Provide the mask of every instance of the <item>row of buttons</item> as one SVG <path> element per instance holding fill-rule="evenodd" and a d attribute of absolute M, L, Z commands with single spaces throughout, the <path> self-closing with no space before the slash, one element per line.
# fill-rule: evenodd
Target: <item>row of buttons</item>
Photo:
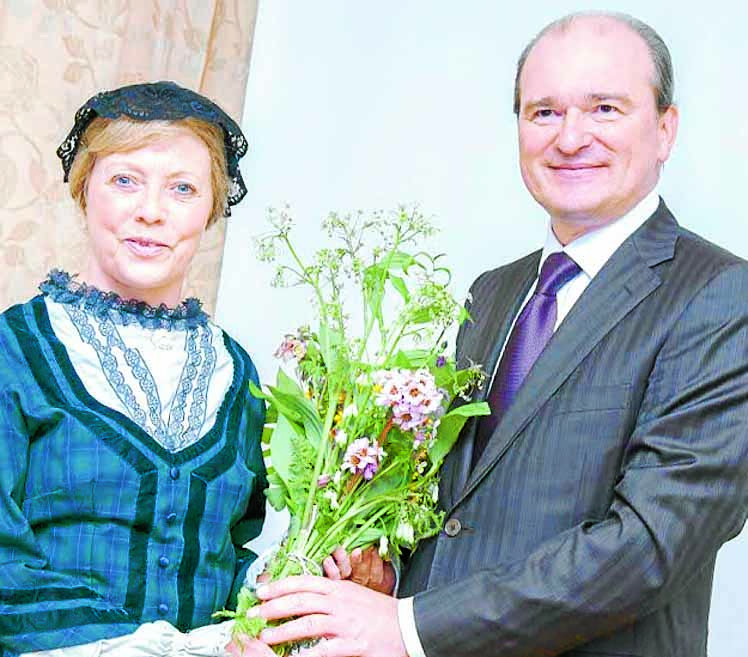
<path fill-rule="evenodd" d="M 165 555 L 161 555 L 158 560 L 158 564 L 160 568 L 165 569 L 170 565 L 170 559 Z M 176 467 L 170 467 L 169 474 L 170 478 L 175 481 L 180 478 L 180 470 Z M 177 514 L 171 511 L 165 518 L 165 522 L 169 525 L 174 525 L 177 520 Z M 169 606 L 165 603 L 160 603 L 157 608 L 159 615 L 164 616 L 169 613 Z"/>

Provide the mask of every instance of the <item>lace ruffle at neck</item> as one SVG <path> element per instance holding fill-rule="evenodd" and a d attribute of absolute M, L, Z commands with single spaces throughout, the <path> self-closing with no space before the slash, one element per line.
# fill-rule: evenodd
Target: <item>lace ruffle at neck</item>
<path fill-rule="evenodd" d="M 207 325 L 208 315 L 203 311 L 201 302 L 195 297 L 188 298 L 173 309 L 161 303 L 157 308 L 145 302 L 134 299 L 124 299 L 116 293 L 103 291 L 97 288 L 75 280 L 69 273 L 54 268 L 39 286 L 42 293 L 59 303 L 76 305 L 83 310 L 99 317 L 108 316 L 113 319 L 119 319 L 122 324 L 126 325 L 138 322 L 143 328 L 152 329 L 183 330 Z"/>

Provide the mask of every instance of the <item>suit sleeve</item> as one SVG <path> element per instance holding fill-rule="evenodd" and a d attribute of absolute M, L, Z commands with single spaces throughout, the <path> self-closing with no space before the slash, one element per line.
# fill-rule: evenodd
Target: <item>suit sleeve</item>
<path fill-rule="evenodd" d="M 114 606 L 79 578 L 51 568 L 47 556 L 43 553 L 21 508 L 28 467 L 27 454 L 29 443 L 19 399 L 14 392 L 0 393 L 0 450 L 3 456 L 0 460 L 0 562 L 3 568 L 0 583 L 0 654 L 15 654 L 81 644 L 133 632 L 138 626 L 123 608 Z"/>
<path fill-rule="evenodd" d="M 414 605 L 417 628 L 428 657 L 499 655 L 503 657 L 553 656 L 620 628 L 667 604 L 712 561 L 722 543 L 737 535 L 745 522 L 748 498 L 748 267 L 742 263 L 720 272 L 693 297 L 662 345 L 652 369 L 636 423 L 626 449 L 611 504 L 604 519 L 582 523 L 541 544 L 525 558 L 416 595 Z"/>

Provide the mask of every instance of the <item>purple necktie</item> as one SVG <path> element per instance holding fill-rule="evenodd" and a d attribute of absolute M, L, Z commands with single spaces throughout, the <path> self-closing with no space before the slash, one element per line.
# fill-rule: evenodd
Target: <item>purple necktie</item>
<path fill-rule="evenodd" d="M 535 290 L 518 317 L 507 342 L 487 399 L 492 415 L 479 418 L 472 456 L 472 468 L 476 464 L 501 418 L 511 404 L 527 374 L 553 334 L 557 316 L 556 294 L 561 287 L 581 271 L 578 265 L 564 252 L 550 254 L 543 264 Z"/>

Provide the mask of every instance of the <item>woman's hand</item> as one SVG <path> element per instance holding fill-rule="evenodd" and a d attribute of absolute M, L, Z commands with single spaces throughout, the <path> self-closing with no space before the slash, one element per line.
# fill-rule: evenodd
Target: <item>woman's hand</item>
<path fill-rule="evenodd" d="M 380 556 L 376 547 L 372 546 L 364 550 L 356 548 L 349 555 L 344 548 L 339 547 L 323 561 L 323 570 L 328 578 L 334 580 L 342 580 L 349 579 L 356 583 L 381 593 L 392 595 L 396 581 L 395 571 L 390 561 L 384 561 Z"/>

